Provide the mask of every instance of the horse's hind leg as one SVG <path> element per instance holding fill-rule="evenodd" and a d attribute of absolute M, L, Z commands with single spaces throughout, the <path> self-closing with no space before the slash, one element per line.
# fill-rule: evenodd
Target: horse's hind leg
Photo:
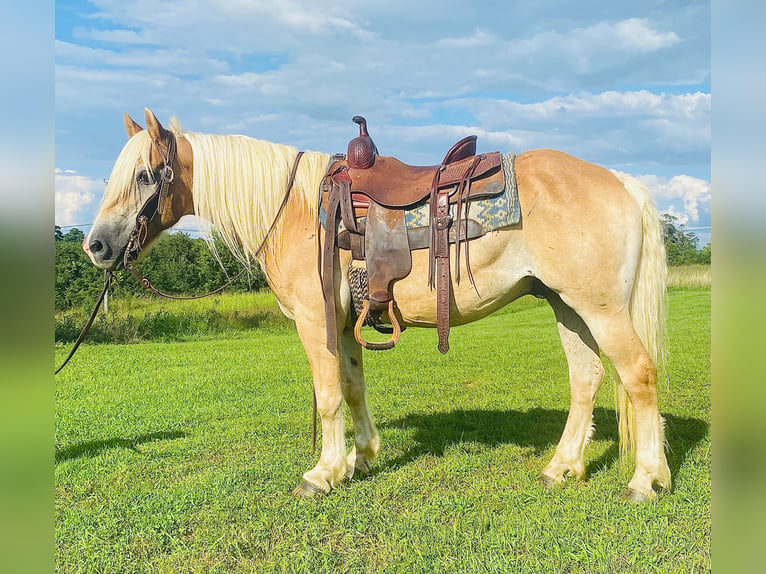
<path fill-rule="evenodd" d="M 629 313 L 625 310 L 615 314 L 581 312 L 600 347 L 611 361 L 632 406 L 633 413 L 621 412 L 620 417 L 627 417 L 633 437 L 624 436 L 621 425 L 621 441 L 623 450 L 629 448 L 631 442 L 635 442 L 636 468 L 624 497 L 631 501 L 639 501 L 655 496 L 653 489 L 654 483 L 668 490 L 671 485 L 670 471 L 665 457 L 664 430 L 658 407 L 657 388 L 657 370 L 654 362 L 647 352 L 633 326 Z"/>
<path fill-rule="evenodd" d="M 347 328 L 341 336 L 341 380 L 343 395 L 350 409 L 354 425 L 355 444 L 347 458 L 347 478 L 351 478 L 356 470 L 366 474 L 370 469 L 370 464 L 378 455 L 380 444 L 377 430 L 370 415 L 367 398 L 362 359 L 362 349 L 355 339 L 351 330 Z"/>
<path fill-rule="evenodd" d="M 550 293 L 547 298 L 555 313 L 560 337 L 568 362 L 571 396 L 570 409 L 565 428 L 552 459 L 542 472 L 544 483 L 561 482 L 567 474 L 580 479 L 585 479 L 584 449 L 592 429 L 592 415 L 596 397 L 604 376 L 604 368 L 599 355 L 599 348 L 584 321 L 554 293 Z"/>

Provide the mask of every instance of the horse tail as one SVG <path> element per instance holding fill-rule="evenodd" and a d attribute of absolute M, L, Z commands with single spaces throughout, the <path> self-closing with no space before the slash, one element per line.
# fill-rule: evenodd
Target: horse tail
<path fill-rule="evenodd" d="M 665 362 L 663 341 L 665 328 L 665 299 L 667 275 L 666 255 L 659 215 L 648 189 L 637 179 L 627 174 L 614 172 L 625 188 L 641 208 L 642 238 L 641 249 L 629 305 L 629 311 L 634 328 L 656 368 L 658 375 L 665 370 Z M 619 416 L 620 453 L 624 454 L 635 450 L 636 422 L 634 408 L 619 378 L 615 387 L 616 403 Z"/>

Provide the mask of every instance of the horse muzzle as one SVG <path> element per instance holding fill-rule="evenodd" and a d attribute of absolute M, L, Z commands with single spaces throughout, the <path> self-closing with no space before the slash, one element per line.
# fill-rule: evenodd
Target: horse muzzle
<path fill-rule="evenodd" d="M 82 248 L 95 266 L 112 271 L 115 271 L 123 266 L 124 255 L 129 246 L 130 239 L 123 233 L 115 233 L 108 229 L 94 227 L 83 242 Z"/>

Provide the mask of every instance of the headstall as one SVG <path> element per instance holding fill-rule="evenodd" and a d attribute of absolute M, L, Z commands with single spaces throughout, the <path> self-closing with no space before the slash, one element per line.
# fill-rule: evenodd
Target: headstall
<path fill-rule="evenodd" d="M 154 193 L 147 199 L 137 214 L 135 227 L 131 233 L 123 255 L 123 265 L 128 268 L 131 261 L 136 260 L 142 250 L 148 233 L 148 227 L 155 217 L 162 216 L 167 208 L 170 198 L 168 193 L 170 184 L 174 179 L 174 172 L 172 166 L 177 156 L 177 150 L 176 139 L 173 133 L 167 131 L 167 153 L 164 153 L 157 140 L 153 140 L 153 144 L 163 160 L 163 165 L 158 174 Z"/>

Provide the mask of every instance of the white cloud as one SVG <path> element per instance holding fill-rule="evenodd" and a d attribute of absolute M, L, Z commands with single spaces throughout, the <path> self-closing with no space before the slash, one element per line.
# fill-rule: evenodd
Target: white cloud
<path fill-rule="evenodd" d="M 645 19 L 631 18 L 617 23 L 614 28 L 618 38 L 622 41 L 622 45 L 628 47 L 644 52 L 651 52 L 675 45 L 681 40 L 674 32 L 660 32 L 652 28 L 649 21 Z"/>
<path fill-rule="evenodd" d="M 515 123 L 521 120 L 553 120 L 560 122 L 576 118 L 613 117 L 653 117 L 698 120 L 708 121 L 711 107 L 711 94 L 701 92 L 682 94 L 657 94 L 644 90 L 623 92 L 610 90 L 599 93 L 580 92 L 563 96 L 556 96 L 541 102 L 523 103 L 506 100 L 481 100 L 480 103 L 494 106 L 487 112 L 495 116 L 500 112 L 506 121 Z M 451 103 L 458 103 L 465 100 L 458 100 Z"/>
<path fill-rule="evenodd" d="M 328 92 L 341 105 L 348 101 L 373 102 L 386 107 L 394 114 L 402 99 L 446 98 L 473 93 L 550 88 L 562 91 L 585 88 L 589 82 L 602 76 L 621 82 L 637 83 L 643 73 L 651 75 L 651 81 L 678 81 L 678 65 L 672 56 L 641 64 L 644 57 L 675 48 L 681 37 L 647 18 L 616 18 L 573 25 L 589 18 L 579 15 L 555 19 L 541 31 L 526 33 L 535 26 L 502 26 L 515 12 L 502 5 L 485 9 L 497 12 L 496 19 L 479 18 L 476 11 L 460 3 L 446 3 L 442 13 L 429 15 L 431 26 L 400 23 L 423 18 L 426 8 L 406 2 L 395 3 L 386 11 L 374 3 L 336 2 L 226 0 L 186 0 L 169 0 L 151 8 L 147 0 L 124 2 L 95 0 L 100 10 L 92 29 L 80 31 L 80 39 L 102 41 L 108 48 L 85 48 L 57 41 L 57 65 L 80 69 L 82 80 L 73 71 L 57 80 L 57 99 L 81 101 L 82 84 L 116 82 L 113 86 L 134 93 L 155 75 L 188 75 L 199 77 L 188 97 L 204 101 L 229 95 L 222 90 L 240 90 L 227 99 L 235 106 L 244 104 L 242 88 L 254 84 L 261 98 L 247 97 L 249 108 L 297 103 L 310 109 L 315 99 Z M 99 79 L 88 72 L 87 66 L 106 66 L 145 68 L 149 74 Z M 279 69 L 263 68 L 259 55 L 280 54 Z M 699 63 L 683 65 L 684 73 L 697 73 Z M 264 90 L 260 82 L 268 69 L 270 89 Z M 380 98 L 386 91 L 402 95 L 398 99 Z M 346 72 L 335 72 L 332 61 L 341 65 Z M 108 88 L 96 85 L 94 95 Z"/>
<path fill-rule="evenodd" d="M 441 49 L 466 48 L 481 47 L 485 47 L 498 44 L 501 40 L 491 32 L 478 28 L 469 36 L 447 37 L 439 39 L 435 44 Z"/>
<path fill-rule="evenodd" d="M 650 21 L 646 19 L 631 18 L 613 23 L 604 21 L 564 32 L 553 30 L 542 32 L 518 43 L 518 47 L 527 55 L 547 52 L 556 53 L 579 61 L 581 66 L 586 64 L 586 61 L 597 56 L 609 58 L 614 52 L 652 52 L 669 47 L 679 42 L 678 36 L 672 32 L 661 32 L 654 29 Z"/>
<path fill-rule="evenodd" d="M 119 29 L 114 30 L 90 30 L 81 32 L 77 35 L 84 37 L 109 43 L 132 44 L 153 44 L 157 42 L 157 38 L 150 37 L 145 34 L 141 34 L 133 30 Z"/>
<path fill-rule="evenodd" d="M 677 217 L 679 223 L 685 225 L 690 222 L 700 222 L 700 209 L 709 210 L 711 198 L 711 187 L 708 181 L 686 175 L 679 175 L 669 178 L 660 177 L 655 175 L 643 175 L 638 177 L 649 189 L 658 202 L 669 203 L 669 207 L 660 210 Z"/>
<path fill-rule="evenodd" d="M 229 71 L 229 64 L 219 58 L 203 56 L 185 47 L 169 47 L 160 51 L 153 48 L 141 47 L 132 47 L 118 51 L 101 48 L 95 48 L 58 40 L 55 41 L 55 53 L 58 60 L 67 62 L 71 66 L 78 66 L 82 69 L 107 68 L 141 70 L 147 77 L 136 76 L 136 71 L 131 72 L 134 82 L 142 83 L 148 80 L 150 75 L 170 71 L 174 74 L 192 74 L 196 75 Z"/>
<path fill-rule="evenodd" d="M 95 207 L 95 202 L 100 196 L 104 185 L 103 181 L 95 180 L 77 173 L 72 170 L 63 170 L 56 167 L 55 172 L 55 221 L 57 225 L 64 226 L 87 223 L 92 217 L 92 212 Z"/>
<path fill-rule="evenodd" d="M 635 173 L 634 163 L 650 161 L 666 164 L 671 161 L 680 164 L 705 163 L 709 157 L 710 135 L 710 94 L 699 92 L 683 94 L 656 94 L 646 90 L 624 92 L 612 90 L 600 93 L 581 92 L 548 98 L 542 101 L 520 102 L 507 99 L 465 97 L 431 105 L 433 109 L 456 113 L 471 113 L 478 121 L 479 127 L 495 132 L 508 131 L 528 145 L 513 150 L 520 151 L 533 147 L 556 147 L 592 161 Z"/>
<path fill-rule="evenodd" d="M 670 215 L 675 218 L 677 224 L 681 225 L 686 226 L 689 221 L 689 215 L 683 212 L 679 212 L 674 205 L 671 205 L 665 209 L 660 210 L 661 213 Z"/>

